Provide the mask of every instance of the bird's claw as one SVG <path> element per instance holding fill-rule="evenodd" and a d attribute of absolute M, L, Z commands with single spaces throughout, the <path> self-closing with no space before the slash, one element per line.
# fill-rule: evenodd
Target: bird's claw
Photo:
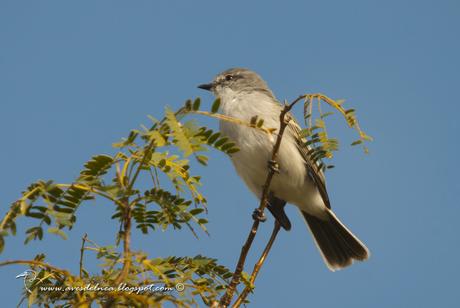
<path fill-rule="evenodd" d="M 253 213 L 252 215 L 253 219 L 261 222 L 265 222 L 267 219 L 267 218 L 263 212 L 258 208 L 256 208 Z"/>
<path fill-rule="evenodd" d="M 268 167 L 272 172 L 277 173 L 279 174 L 280 172 L 279 165 L 276 161 L 272 160 L 269 160 L 268 163 Z"/>

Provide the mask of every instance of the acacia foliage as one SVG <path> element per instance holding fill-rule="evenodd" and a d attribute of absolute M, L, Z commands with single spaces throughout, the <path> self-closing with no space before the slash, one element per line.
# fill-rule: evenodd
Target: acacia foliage
<path fill-rule="evenodd" d="M 161 306 L 168 302 L 178 306 L 188 307 L 202 304 L 212 305 L 218 302 L 234 274 L 215 259 L 200 255 L 192 257 L 188 256 L 150 257 L 140 251 L 133 251 L 130 246 L 131 227 L 145 234 L 156 230 L 179 229 L 186 227 L 198 238 L 197 227 L 207 234 L 206 199 L 200 191 L 201 179 L 191 168 L 191 158 L 206 166 L 208 159 L 206 151 L 212 147 L 231 156 L 239 150 L 234 141 L 207 127 L 201 127 L 193 120 L 185 120 L 188 114 L 200 114 L 243 125 L 270 134 L 276 133 L 276 129 L 263 127 L 264 120 L 254 117 L 248 123 L 218 114 L 220 99 L 215 100 L 210 111 L 200 111 L 200 98 L 193 101 L 189 100 L 176 112 L 166 109 L 164 118 L 160 121 L 153 118 L 151 127 L 131 131 L 127 137 L 112 145 L 118 151 L 113 155 L 103 154 L 95 155 L 87 162 L 74 182 L 65 184 L 47 180 L 38 180 L 24 190 L 21 197 L 13 203 L 0 224 L 0 254 L 4 248 L 6 236 L 16 235 L 18 218 L 25 217 L 34 225 L 25 231 L 26 235 L 25 244 L 35 240 L 42 240 L 47 233 L 58 235 L 64 239 L 78 220 L 78 209 L 90 200 L 109 200 L 113 207 L 112 218 L 121 224 L 113 246 L 100 246 L 84 236 L 82 245 L 79 274 L 47 264 L 45 254 L 38 254 L 33 260 L 0 261 L 0 265 L 19 263 L 28 265 L 37 275 L 24 291 L 22 299 L 28 301 L 29 305 L 68 307 L 74 306 L 89 307 L 94 303 L 104 306 Z M 331 113 L 323 114 L 319 109 L 320 115 L 314 125 L 310 124 L 300 132 L 311 157 L 323 171 L 327 169 L 324 160 L 332 157 L 332 151 L 338 150 L 338 141 L 328 137 L 324 120 Z M 304 107 L 306 121 L 313 116 L 311 105 L 314 99 L 325 101 L 343 114 L 349 126 L 356 129 L 361 137 L 354 145 L 371 139 L 359 129 L 353 110 L 346 110 L 334 101 L 322 95 L 306 96 Z M 176 292 L 121 292 L 116 289 L 122 283 L 128 287 L 161 285 Z M 94 253 L 101 262 L 101 271 L 97 273 L 86 272 L 83 260 L 84 253 Z M 101 291 L 61 291 L 67 287 L 82 288 L 97 282 Z M 140 178 L 149 179 L 148 189 L 142 188 Z M 247 274 L 243 272 L 242 283 L 251 287 Z M 43 287 L 49 288 L 47 292 L 41 292 Z"/>
<path fill-rule="evenodd" d="M 93 251 L 101 261 L 102 269 L 100 273 L 90 275 L 82 265 L 79 276 L 48 264 L 43 253 L 39 255 L 29 265 L 38 275 L 29 288 L 32 292 L 24 291 L 24 296 L 31 303 L 42 305 L 71 306 L 101 304 L 142 306 L 149 305 L 159 306 L 167 302 L 182 306 L 196 305 L 198 301 L 210 304 L 220 295 L 232 273 L 215 259 L 203 256 L 185 257 L 172 256 L 163 258 L 150 258 L 143 253 L 129 250 L 129 254 L 122 254 L 121 249 L 126 230 L 125 224 L 127 211 L 134 228 L 145 234 L 154 230 L 179 229 L 186 227 L 198 237 L 197 227 L 206 232 L 206 199 L 200 191 L 201 179 L 190 167 L 190 160 L 194 159 L 206 166 L 208 159 L 205 152 L 212 147 L 230 155 L 238 151 L 234 143 L 208 127 L 199 127 L 194 120 L 181 121 L 188 114 L 200 109 L 200 99 L 186 102 L 185 106 L 176 112 L 166 109 L 165 116 L 161 121 L 153 119 L 151 128 L 131 131 L 127 138 L 112 145 L 118 150 L 114 155 L 101 154 L 93 156 L 84 166 L 74 183 L 63 184 L 48 180 L 39 180 L 31 184 L 11 206 L 0 225 L 0 251 L 4 248 L 4 237 L 17 234 L 16 220 L 22 216 L 28 218 L 34 225 L 27 229 L 25 243 L 35 240 L 42 240 L 48 232 L 65 238 L 77 221 L 79 208 L 89 200 L 109 199 L 113 206 L 113 214 L 111 218 L 119 221 L 121 227 L 115 238 L 116 246 L 101 247 L 89 240 L 84 243 L 84 252 Z M 118 286 L 116 280 L 121 274 L 125 259 L 129 258 L 129 269 L 122 282 L 134 286 L 156 284 L 174 288 L 178 282 L 188 287 L 181 291 L 140 294 L 113 291 L 87 292 L 40 292 L 40 287 L 84 286 L 98 281 L 109 287 Z M 150 178 L 149 189 L 142 189 L 140 178 Z M 220 101 L 216 101 L 212 107 L 216 112 Z"/>

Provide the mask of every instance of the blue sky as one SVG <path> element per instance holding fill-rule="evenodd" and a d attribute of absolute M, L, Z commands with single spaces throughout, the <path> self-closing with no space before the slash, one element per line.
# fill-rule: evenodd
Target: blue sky
<path fill-rule="evenodd" d="M 460 250 L 457 219 L 460 215 L 458 195 L 459 108 L 458 97 L 460 6 L 458 1 L 86 1 L 24 1 L 0 0 L 0 130 L 2 171 L 0 176 L 2 213 L 19 196 L 22 189 L 39 178 L 68 182 L 75 178 L 83 163 L 96 153 L 114 153 L 110 144 L 148 120 L 147 115 L 162 117 L 165 104 L 176 109 L 188 98 L 199 96 L 210 105 L 213 97 L 195 87 L 223 70 L 235 66 L 248 67 L 260 73 L 280 99 L 292 99 L 303 93 L 323 92 L 333 98 L 343 98 L 356 109 L 362 126 L 376 140 L 370 146 L 371 155 L 363 155 L 359 149 L 345 146 L 355 136 L 342 125 L 333 125 L 334 134 L 345 142 L 334 161 L 336 168 L 327 174 L 329 194 L 335 212 L 368 246 L 372 253 L 371 260 L 333 274 L 325 267 L 301 218 L 292 206 L 287 210 L 294 227 L 291 231 L 281 233 L 256 283 L 256 292 L 250 299 L 255 307 L 452 307 L 458 304 L 458 257 Z M 134 236 L 133 246 L 155 256 L 203 254 L 217 258 L 232 269 L 251 223 L 251 213 L 258 203 L 236 175 L 227 157 L 220 153 L 212 153 L 209 167 L 196 169 L 203 175 L 204 187 L 209 203 L 210 236 L 203 235 L 197 241 L 187 230 Z M 23 236 L 9 237 L 1 259 L 27 259 L 45 250 L 51 262 L 76 271 L 81 237 L 86 231 L 94 241 L 104 245 L 110 244 L 117 225 L 107 219 L 113 209 L 100 201 L 81 207 L 79 219 L 67 242 L 49 235 L 45 241 L 22 246 Z M 2 306 L 17 305 L 22 284 L 13 278 L 25 267 L 0 268 Z M 250 269 L 271 229 L 271 220 L 261 227 L 248 263 Z M 204 123 L 217 128 L 215 121 L 200 119 Z M 87 266 L 95 272 L 98 266 L 93 262 Z"/>

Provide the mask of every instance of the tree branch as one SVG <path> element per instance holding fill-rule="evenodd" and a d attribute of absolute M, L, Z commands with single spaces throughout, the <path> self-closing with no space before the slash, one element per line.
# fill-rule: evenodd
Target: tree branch
<path fill-rule="evenodd" d="M 121 271 L 115 281 L 116 284 L 120 284 L 127 276 L 129 272 L 131 261 L 131 253 L 130 249 L 131 237 L 132 210 L 131 205 L 129 201 L 129 195 L 140 173 L 143 168 L 148 162 L 150 156 L 149 154 L 155 147 L 155 141 L 152 139 L 148 144 L 143 153 L 143 156 L 137 167 L 136 171 L 130 180 L 128 178 L 128 184 L 126 190 L 127 197 L 123 198 L 121 201 L 123 204 L 124 213 L 123 218 L 123 266 Z M 175 113 L 176 116 L 184 112 L 184 106 Z M 165 118 L 158 123 L 154 124 L 151 129 L 152 130 L 156 128 L 157 124 L 163 124 Z"/>
<path fill-rule="evenodd" d="M 35 260 L 8 260 L 10 261 L 6 261 L 0 262 L 0 267 L 2 266 L 14 264 L 24 264 L 31 265 L 40 266 L 52 271 L 60 273 L 67 277 L 72 276 L 67 270 L 61 269 L 43 262 Z"/>
<path fill-rule="evenodd" d="M 226 307 L 230 304 L 237 286 L 238 286 L 247 256 L 257 232 L 260 222 L 259 220 L 255 219 L 252 226 L 245 243 L 242 248 L 241 252 L 234 274 L 225 294 L 220 301 L 220 306 Z M 272 151 L 271 161 L 276 162 L 280 146 L 285 129 L 288 124 L 290 119 L 285 118 L 294 105 L 300 101 L 308 97 L 308 95 L 302 95 L 289 104 L 285 103 L 280 115 L 280 127 L 276 141 Z M 269 168 L 266 180 L 263 186 L 263 191 L 258 209 L 259 213 L 262 214 L 268 203 L 268 198 L 271 181 L 275 173 L 274 168 Z"/>
<path fill-rule="evenodd" d="M 79 271 L 79 277 L 82 278 L 83 270 L 83 260 L 85 247 L 84 246 L 87 239 L 87 235 L 86 232 L 82 239 L 82 243 L 80 251 Z"/>
<path fill-rule="evenodd" d="M 244 301 L 248 295 L 251 291 L 258 274 L 266 259 L 276 238 L 278 233 L 280 230 L 280 226 L 279 222 L 275 220 L 274 227 L 270 238 L 263 252 L 258 261 L 255 265 L 249 281 L 250 285 L 245 287 L 243 291 L 239 296 L 235 302 L 232 307 L 235 308 L 239 307 Z"/>
<path fill-rule="evenodd" d="M 131 222 L 132 218 L 131 211 L 131 207 L 129 204 L 127 199 L 125 199 L 124 202 L 125 203 L 123 219 L 123 266 L 121 271 L 115 281 L 117 285 L 121 283 L 128 275 L 131 263 L 131 253 L 130 249 L 131 237 Z"/>

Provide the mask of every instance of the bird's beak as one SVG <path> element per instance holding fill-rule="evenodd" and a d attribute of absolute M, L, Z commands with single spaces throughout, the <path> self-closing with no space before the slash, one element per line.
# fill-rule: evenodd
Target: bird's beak
<path fill-rule="evenodd" d="M 214 84 L 212 83 L 208 83 L 210 84 L 202 84 L 198 86 L 198 88 L 203 89 L 209 91 L 211 91 L 214 86 Z"/>

